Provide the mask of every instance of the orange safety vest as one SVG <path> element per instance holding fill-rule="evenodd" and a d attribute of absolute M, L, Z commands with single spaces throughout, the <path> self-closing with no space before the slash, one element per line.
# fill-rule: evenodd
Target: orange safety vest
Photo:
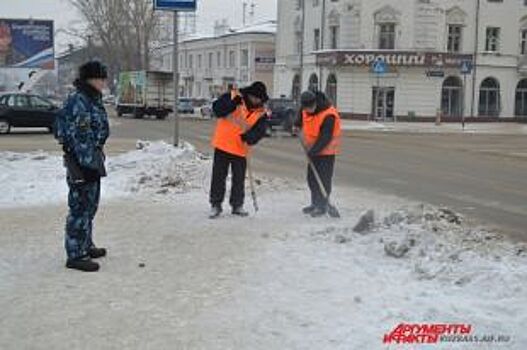
<path fill-rule="evenodd" d="M 325 118 L 331 115 L 335 116 L 335 123 L 332 140 L 325 149 L 321 151 L 318 155 L 335 155 L 340 153 L 341 131 L 341 119 L 339 113 L 335 107 L 331 107 L 315 115 L 310 115 L 304 111 L 302 114 L 302 127 L 304 135 L 304 141 L 309 149 L 316 143 L 320 135 L 320 130 Z"/>
<path fill-rule="evenodd" d="M 255 125 L 263 114 L 265 110 L 261 108 L 249 111 L 244 102 L 237 107 L 237 108 L 228 118 L 219 118 L 217 122 L 212 142 L 213 147 L 225 152 L 242 157 L 247 157 L 249 150 L 249 146 L 241 140 L 241 135 L 244 133 Z M 240 95 L 238 91 L 232 90 L 231 95 L 232 99 Z"/>

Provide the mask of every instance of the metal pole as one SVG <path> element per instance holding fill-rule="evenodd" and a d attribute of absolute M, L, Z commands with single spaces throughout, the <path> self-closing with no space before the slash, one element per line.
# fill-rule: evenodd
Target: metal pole
<path fill-rule="evenodd" d="M 467 74 L 463 74 L 464 80 L 463 84 L 462 101 L 462 128 L 464 131 L 465 127 L 465 103 L 466 103 L 465 99 L 466 95 L 466 78 Z"/>
<path fill-rule="evenodd" d="M 301 1 L 302 10 L 301 32 L 300 63 L 300 94 L 301 94 L 304 89 L 303 84 L 304 59 L 304 50 L 305 28 L 305 0 Z M 300 99 L 300 95 L 299 96 Z"/>
<path fill-rule="evenodd" d="M 174 145 L 175 147 L 179 146 L 180 130 L 179 124 L 180 124 L 179 116 L 178 112 L 179 96 L 179 65 L 178 42 L 178 11 L 174 11 L 173 16 L 173 74 L 174 96 L 174 104 L 173 108 L 174 120 Z"/>
<path fill-rule="evenodd" d="M 322 8 L 321 23 L 321 27 L 320 32 L 321 30 L 321 36 L 320 49 L 324 51 L 325 31 L 325 20 L 326 4 L 326 0 L 322 0 Z M 322 75 L 322 67 L 320 64 L 319 69 L 319 91 L 323 91 L 322 88 L 323 88 Z"/>
<path fill-rule="evenodd" d="M 479 45 L 479 28 L 480 18 L 481 0 L 477 0 L 476 4 L 475 23 L 475 36 L 474 55 L 473 60 L 472 83 L 472 87 L 471 110 L 471 118 L 474 118 L 475 112 L 476 88 L 477 68 L 478 57 Z"/>

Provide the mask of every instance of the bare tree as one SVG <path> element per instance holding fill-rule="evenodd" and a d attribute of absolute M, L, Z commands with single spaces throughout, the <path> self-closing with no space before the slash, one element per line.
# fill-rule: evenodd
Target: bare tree
<path fill-rule="evenodd" d="M 155 36 L 159 21 L 152 5 L 152 1 L 146 0 L 68 0 L 80 12 L 87 25 L 86 31 L 82 35 L 96 43 L 102 47 L 104 58 L 114 71 L 129 70 L 141 70 L 149 68 L 149 56 L 151 43 Z"/>

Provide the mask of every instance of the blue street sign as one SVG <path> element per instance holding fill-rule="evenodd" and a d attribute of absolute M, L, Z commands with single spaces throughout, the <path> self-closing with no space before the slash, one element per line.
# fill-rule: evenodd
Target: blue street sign
<path fill-rule="evenodd" d="M 197 0 L 154 0 L 154 8 L 157 10 L 183 11 L 196 11 L 196 6 Z"/>
<path fill-rule="evenodd" d="M 373 63 L 373 73 L 381 75 L 387 73 L 388 69 L 388 67 L 387 63 L 383 60 L 379 60 L 381 59 L 377 60 Z"/>
<path fill-rule="evenodd" d="M 461 73 L 461 74 L 466 75 L 471 74 L 473 67 L 472 61 L 470 61 L 464 60 L 466 61 L 462 61 L 460 69 Z"/>

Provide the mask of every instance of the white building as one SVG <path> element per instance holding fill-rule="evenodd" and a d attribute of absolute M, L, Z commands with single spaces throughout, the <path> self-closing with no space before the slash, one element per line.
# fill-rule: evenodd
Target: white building
<path fill-rule="evenodd" d="M 186 97 L 210 99 L 226 91 L 232 86 L 245 86 L 254 81 L 263 81 L 267 86 L 271 94 L 273 90 L 273 69 L 275 62 L 275 44 L 276 22 L 271 21 L 234 30 L 228 29 L 226 22 L 216 24 L 214 36 L 198 36 L 194 38 L 183 40 L 179 45 L 179 63 L 181 95 Z M 168 71 L 172 71 L 172 46 L 168 46 L 160 50 L 158 62 L 153 64 L 153 69 Z"/>
<path fill-rule="evenodd" d="M 300 90 L 310 86 L 328 92 L 346 117 L 363 118 L 431 119 L 440 109 L 446 120 L 459 120 L 463 112 L 466 117 L 474 116 L 478 120 L 523 118 L 527 116 L 527 51 L 527 1 L 513 0 L 303 0 L 278 0 L 277 63 L 275 67 L 275 95 L 297 96 Z M 474 69 L 466 75 L 462 75 L 462 66 L 469 68 L 473 63 Z M 383 75 L 374 73 L 374 65 L 381 73 L 386 66 L 387 70 Z"/>

